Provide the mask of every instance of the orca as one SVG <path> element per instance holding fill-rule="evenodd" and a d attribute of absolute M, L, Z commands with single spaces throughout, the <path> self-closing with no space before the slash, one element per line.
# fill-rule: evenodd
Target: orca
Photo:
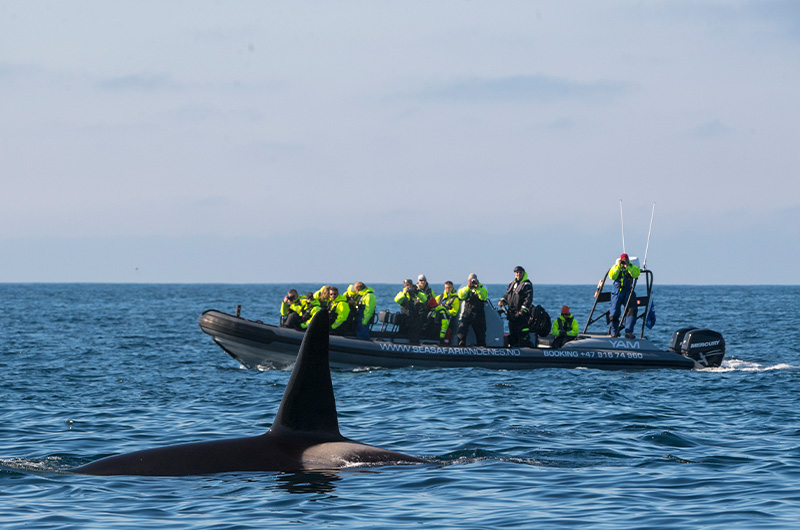
<path fill-rule="evenodd" d="M 107 457 L 67 471 L 80 474 L 99 475 L 183 476 L 233 472 L 250 472 L 271 471 L 294 472 L 331 470 L 364 465 L 424 463 L 419 458 L 353 441 L 340 434 L 328 359 L 329 327 L 328 310 L 322 309 L 313 317 L 300 347 L 299 353 L 273 424 L 266 433 L 255 436 L 185 444 L 143 450 L 121 455 Z"/>

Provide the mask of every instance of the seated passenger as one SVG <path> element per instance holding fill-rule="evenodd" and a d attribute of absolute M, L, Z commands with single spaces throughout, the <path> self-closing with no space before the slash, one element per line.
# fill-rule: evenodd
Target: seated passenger
<path fill-rule="evenodd" d="M 355 293 L 356 307 L 356 337 L 362 339 L 370 339 L 370 330 L 369 325 L 375 312 L 376 304 L 376 299 L 373 288 L 367 287 L 363 282 L 358 281 L 352 286 Z"/>
<path fill-rule="evenodd" d="M 300 315 L 297 313 L 298 293 L 296 289 L 290 289 L 287 294 L 282 300 L 280 308 L 280 313 L 281 317 L 280 322 L 280 327 L 296 328 L 299 324 L 299 319 Z"/>
<path fill-rule="evenodd" d="M 309 311 L 309 317 L 303 321 L 300 328 L 304 330 L 308 327 L 312 316 L 322 307 L 328 307 L 330 296 L 330 291 L 331 287 L 326 285 L 322 287 L 312 295 L 312 301 L 308 303 Z"/>
<path fill-rule="evenodd" d="M 350 314 L 350 308 L 345 296 L 339 294 L 338 288 L 334 286 L 329 286 L 329 298 L 328 305 L 331 334 L 341 335 L 346 333 L 347 329 L 346 323 Z"/>
<path fill-rule="evenodd" d="M 576 338 L 579 333 L 579 324 L 571 314 L 569 306 L 565 305 L 561 309 L 561 315 L 553 322 L 552 335 L 555 337 L 551 346 L 553 348 L 559 348 L 567 342 Z"/>
<path fill-rule="evenodd" d="M 320 305 L 318 300 L 314 298 L 314 294 L 308 291 L 304 297 L 300 298 L 298 312 L 300 316 L 300 321 L 298 325 L 298 329 L 305 329 L 307 326 L 309 321 L 320 308 Z"/>
<path fill-rule="evenodd" d="M 422 329 L 422 323 L 421 319 L 423 311 L 427 312 L 427 296 L 417 288 L 409 278 L 404 281 L 404 288 L 396 295 L 394 299 L 397 304 L 401 306 L 401 312 L 403 316 L 400 323 L 398 332 L 402 334 L 408 334 L 410 343 L 415 344 L 419 344 L 420 337 Z"/>

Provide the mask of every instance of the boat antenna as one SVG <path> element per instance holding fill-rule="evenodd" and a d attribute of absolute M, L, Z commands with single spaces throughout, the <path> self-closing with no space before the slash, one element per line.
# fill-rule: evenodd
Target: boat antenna
<path fill-rule="evenodd" d="M 652 228 L 653 219 L 655 206 L 655 202 L 654 202 L 652 207 L 650 225 L 648 233 L 646 248 L 643 265 L 643 268 L 646 268 L 647 254 L 649 249 L 649 245 Z"/>
<path fill-rule="evenodd" d="M 620 199 L 620 215 L 621 219 L 622 239 L 622 247 L 623 253 L 626 253 L 625 247 L 624 228 L 623 210 L 622 199 Z"/>

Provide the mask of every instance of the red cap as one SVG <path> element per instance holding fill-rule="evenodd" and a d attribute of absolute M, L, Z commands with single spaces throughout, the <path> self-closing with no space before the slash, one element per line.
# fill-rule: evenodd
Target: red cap
<path fill-rule="evenodd" d="M 622 255 L 621 253 L 620 259 L 625 261 L 628 262 L 629 262 L 629 258 L 627 254 L 628 253 L 623 253 Z"/>
<path fill-rule="evenodd" d="M 570 309 L 569 306 L 565 305 L 563 305 L 561 309 L 561 313 L 562 315 L 566 315 L 570 313 Z"/>

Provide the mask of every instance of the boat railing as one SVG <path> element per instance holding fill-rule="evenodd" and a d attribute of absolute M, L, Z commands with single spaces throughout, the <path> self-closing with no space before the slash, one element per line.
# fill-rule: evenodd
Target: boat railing
<path fill-rule="evenodd" d="M 634 283 L 629 296 L 619 318 L 623 318 L 634 305 L 638 308 L 644 308 L 643 312 L 637 311 L 636 321 L 641 320 L 641 325 L 640 338 L 644 337 L 645 324 L 647 320 L 647 315 L 650 310 L 650 298 L 652 293 L 653 279 L 653 272 L 647 269 L 642 269 L 639 278 L 634 279 Z M 610 308 L 601 313 L 595 317 L 595 312 L 599 310 L 597 306 L 601 303 L 610 303 L 611 299 L 611 293 L 604 290 L 606 280 L 609 278 L 608 271 L 598 283 L 594 296 L 594 302 L 588 318 L 583 330 L 584 334 L 588 333 L 589 327 L 601 319 L 605 320 L 606 326 L 610 321 Z M 641 296 L 633 297 L 637 285 L 643 276 L 645 280 L 646 290 L 646 296 Z"/>

